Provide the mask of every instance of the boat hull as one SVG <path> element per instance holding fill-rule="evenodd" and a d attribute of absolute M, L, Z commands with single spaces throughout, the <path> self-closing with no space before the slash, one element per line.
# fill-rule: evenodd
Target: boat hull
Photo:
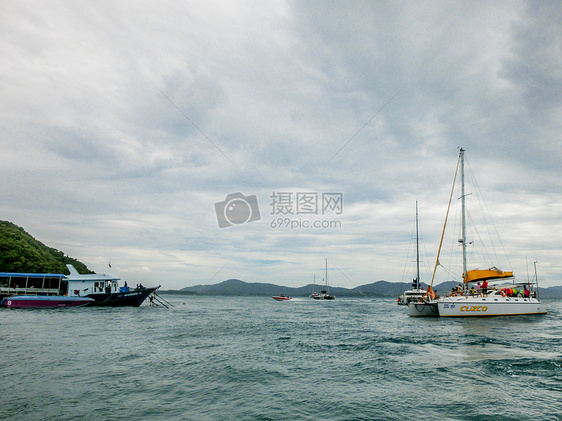
<path fill-rule="evenodd" d="M 401 294 L 397 300 L 397 304 L 400 305 L 407 305 L 411 302 L 415 301 L 416 302 L 422 300 L 427 293 L 427 290 L 417 289 L 406 290 L 403 294 Z"/>
<path fill-rule="evenodd" d="M 145 287 L 124 292 L 102 293 L 89 294 L 86 296 L 95 300 L 88 305 L 91 306 L 102 306 L 117 307 L 124 306 L 139 307 L 146 299 L 146 298 L 158 288 L 143 288 Z"/>
<path fill-rule="evenodd" d="M 281 301 L 286 301 L 291 300 L 291 298 L 286 296 L 274 296 L 272 297 L 274 300 Z"/>
<path fill-rule="evenodd" d="M 440 316 L 437 302 L 417 302 L 411 301 L 408 305 L 409 311 L 409 315 L 413 317 L 436 317 Z"/>
<path fill-rule="evenodd" d="M 95 301 L 91 298 L 85 297 L 61 296 L 13 296 L 2 299 L 0 305 L 11 308 L 52 308 L 75 307 L 79 307 L 88 305 Z"/>
<path fill-rule="evenodd" d="M 453 297 L 449 298 L 443 298 L 437 302 L 440 317 L 479 317 L 502 316 L 529 315 L 538 315 L 547 313 L 540 301 L 535 298 L 518 298 L 500 297 L 496 298 L 478 297 Z"/>

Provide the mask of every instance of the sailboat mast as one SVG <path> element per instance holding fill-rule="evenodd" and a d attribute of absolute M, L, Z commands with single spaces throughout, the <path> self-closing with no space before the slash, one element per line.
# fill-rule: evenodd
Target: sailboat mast
<path fill-rule="evenodd" d="M 416 278 L 416 288 L 420 289 L 420 280 L 419 259 L 419 241 L 418 220 L 418 201 L 416 201 L 416 261 L 417 265 Z"/>
<path fill-rule="evenodd" d="M 464 154 L 465 150 L 461 146 L 460 150 L 461 172 L 461 192 L 462 214 L 462 237 L 460 241 L 462 244 L 463 270 L 463 279 L 466 279 L 467 270 L 466 247 L 466 220 L 465 197 L 465 182 L 464 159 Z"/>
<path fill-rule="evenodd" d="M 328 280 L 327 263 L 327 257 L 325 260 L 325 275 L 326 285 L 326 289 L 327 293 L 329 293 Z"/>
<path fill-rule="evenodd" d="M 539 299 L 539 289 L 538 282 L 537 267 L 537 263 L 535 260 L 534 264 L 535 274 L 536 292 L 536 298 Z M 531 289 L 530 287 L 529 289 Z"/>

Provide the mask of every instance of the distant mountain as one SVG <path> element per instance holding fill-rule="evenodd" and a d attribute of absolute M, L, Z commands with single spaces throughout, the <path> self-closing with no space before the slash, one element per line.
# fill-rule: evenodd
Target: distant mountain
<path fill-rule="evenodd" d="M 68 270 L 65 264 L 71 264 L 77 269 L 79 273 L 85 274 L 92 273 L 84 264 L 75 259 L 66 256 L 63 252 L 47 246 L 35 239 L 22 228 L 8 221 L 0 221 L 0 272 L 48 273 L 57 273 L 68 274 Z"/>
<path fill-rule="evenodd" d="M 543 288 L 539 288 L 539 297 L 542 298 L 547 298 L 558 299 L 562 298 L 562 286 L 554 286 L 556 287 Z"/>
<path fill-rule="evenodd" d="M 297 288 L 276 285 L 269 283 L 249 283 L 236 279 L 230 279 L 220 283 L 211 285 L 199 285 L 191 287 L 182 288 L 179 292 L 192 293 L 196 293 L 200 295 L 215 295 L 262 296 L 270 296 L 280 294 L 292 296 L 308 296 L 314 291 L 320 292 L 324 286 L 311 284 Z M 350 289 L 339 287 L 330 287 L 330 293 L 338 297 L 379 296 L 396 297 L 405 290 L 411 287 L 411 283 L 393 283 L 385 281 L 377 281 L 377 282 Z"/>
<path fill-rule="evenodd" d="M 229 279 L 218 284 L 208 285 L 199 285 L 191 287 L 182 288 L 180 291 L 185 292 L 196 293 L 200 295 L 228 295 L 251 296 L 261 296 L 281 294 L 297 296 L 298 295 L 308 295 L 313 290 L 309 289 L 307 294 L 304 291 L 306 287 L 298 288 L 294 288 L 279 286 L 269 283 L 247 283 L 237 279 Z"/>
<path fill-rule="evenodd" d="M 269 283 L 249 283 L 236 279 L 230 279 L 220 283 L 211 285 L 199 285 L 191 287 L 186 287 L 179 290 L 162 292 L 220 296 L 270 296 L 280 294 L 287 295 L 293 297 L 306 296 L 310 295 L 313 291 L 320 291 L 323 286 L 310 284 L 302 287 L 297 288 L 281 286 Z M 330 293 L 338 297 L 357 297 L 364 296 L 369 297 L 373 296 L 382 297 L 396 297 L 412 286 L 410 283 L 396 283 L 385 281 L 379 281 L 351 289 L 339 287 L 330 287 Z M 541 298 L 562 298 L 562 285 L 557 287 L 543 288 L 539 288 L 539 294 Z M 439 293 L 444 294 L 448 293 L 459 282 L 448 281 L 435 286 L 435 290 Z M 428 284 L 421 283 L 426 289 Z"/>

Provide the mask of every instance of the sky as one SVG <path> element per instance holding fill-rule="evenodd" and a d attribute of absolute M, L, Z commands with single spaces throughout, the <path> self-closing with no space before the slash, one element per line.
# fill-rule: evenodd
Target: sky
<path fill-rule="evenodd" d="M 230 278 L 296 287 L 323 280 L 326 258 L 330 285 L 350 288 L 378 281 L 408 282 L 413 278 L 412 257 L 416 202 L 421 230 L 423 282 L 431 279 L 460 148 L 466 149 L 467 173 L 473 174 L 510 266 L 499 266 L 526 280 L 537 266 L 540 286 L 562 285 L 561 243 L 562 223 L 562 159 L 560 138 L 562 117 L 562 9 L 559 1 L 257 1 L 19 1 L 0 2 L 0 219 L 15 223 L 43 243 L 81 261 L 96 272 L 110 272 L 133 284 L 161 285 L 165 290 L 218 283 Z M 436 282 L 459 279 L 459 271 L 437 272 Z M 482 239 L 476 235 L 470 247 L 471 265 L 485 267 L 472 250 Z"/>

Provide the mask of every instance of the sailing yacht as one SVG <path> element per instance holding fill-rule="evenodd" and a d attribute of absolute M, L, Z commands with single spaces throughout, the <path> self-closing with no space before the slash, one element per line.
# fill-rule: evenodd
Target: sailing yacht
<path fill-rule="evenodd" d="M 491 316 L 502 316 L 547 314 L 538 296 L 538 283 L 536 275 L 533 281 L 523 282 L 516 282 L 512 271 L 503 271 L 495 267 L 467 270 L 467 249 L 466 226 L 465 179 L 464 168 L 465 160 L 464 156 L 465 150 L 460 147 L 459 160 L 457 166 L 457 172 L 460 165 L 461 171 L 461 237 L 458 241 L 462 250 L 463 278 L 463 286 L 462 290 L 448 296 L 430 298 L 420 303 L 411 302 L 409 306 L 410 316 L 438 316 L 442 317 Z M 446 218 L 431 285 L 435 276 L 435 271 L 439 263 L 439 258 L 447 221 L 447 216 Z M 473 288 L 481 282 L 481 288 Z M 453 192 L 452 190 L 449 202 L 449 209 Z"/>
<path fill-rule="evenodd" d="M 417 278 L 413 279 L 412 288 L 407 290 L 397 298 L 397 305 L 408 305 L 412 301 L 418 301 L 424 297 L 428 293 L 425 289 L 421 287 L 420 281 L 419 256 L 419 240 L 418 217 L 418 203 L 416 200 L 416 277 Z"/>
<path fill-rule="evenodd" d="M 316 292 L 316 285 L 315 274 L 314 276 L 313 284 L 313 288 L 312 292 L 309 297 L 312 298 L 313 298 L 319 294 L 320 293 Z"/>
<path fill-rule="evenodd" d="M 325 265 L 325 289 L 320 292 L 321 293 L 313 292 L 310 296 L 310 297 L 316 300 L 334 300 L 336 296 L 330 295 L 328 281 L 327 263 L 327 259 L 326 258 Z"/>

